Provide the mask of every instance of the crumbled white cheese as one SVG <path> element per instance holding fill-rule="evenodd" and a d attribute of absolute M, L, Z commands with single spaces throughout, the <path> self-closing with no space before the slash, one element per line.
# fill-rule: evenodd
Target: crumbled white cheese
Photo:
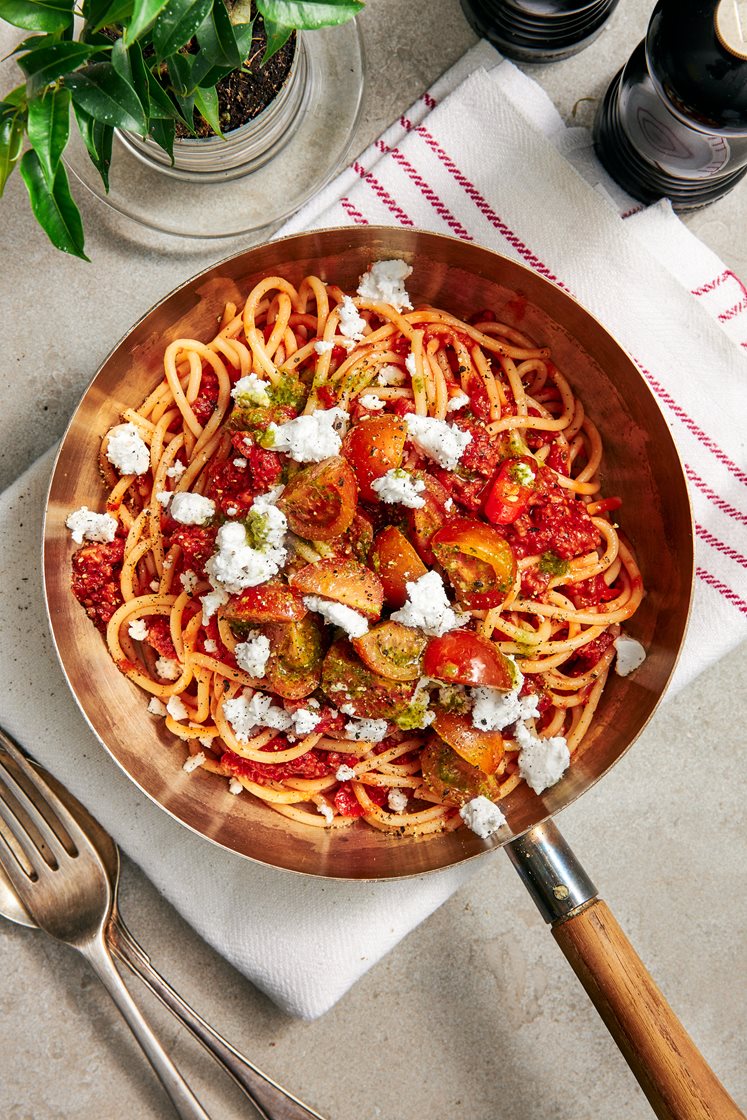
<path fill-rule="evenodd" d="M 149 701 L 147 710 L 150 714 L 164 717 L 167 713 L 167 709 L 160 699 L 154 696 L 152 696 Z"/>
<path fill-rule="evenodd" d="M 167 712 L 174 720 L 183 720 L 188 718 L 189 712 L 179 695 L 172 695 L 169 699 L 166 705 Z"/>
<path fill-rule="evenodd" d="M 143 618 L 137 618 L 130 622 L 128 629 L 128 634 L 133 640 L 142 641 L 146 639 L 148 635 L 148 626 Z"/>
<path fill-rule="evenodd" d="M 229 517 L 234 517 L 239 513 L 238 507 L 234 506 L 226 506 L 226 512 Z"/>
<path fill-rule="evenodd" d="M 402 385 L 404 378 L 401 368 L 393 364 L 386 364 L 381 367 L 376 378 L 376 383 L 380 386 L 385 387 L 389 387 L 393 385 Z"/>
<path fill-rule="evenodd" d="M 331 341 L 319 340 L 314 343 L 314 349 L 317 354 L 320 355 L 331 352 L 334 347 L 334 343 Z"/>
<path fill-rule="evenodd" d="M 463 805 L 460 809 L 460 817 L 472 831 L 482 839 L 487 839 L 506 823 L 506 818 L 502 811 L 491 801 L 487 797 L 480 795 Z"/>
<path fill-rule="evenodd" d="M 166 471 L 166 476 L 175 480 L 179 480 L 186 470 L 186 466 L 177 459 Z"/>
<path fill-rule="evenodd" d="M 226 522 L 219 528 L 216 540 L 216 551 L 206 563 L 206 570 L 215 590 L 235 594 L 248 587 L 256 586 L 267 581 L 283 567 L 287 558 L 287 552 L 284 546 L 287 524 L 285 514 L 274 505 L 283 488 L 277 489 L 255 498 L 247 519 L 257 548 L 250 545 L 245 526 L 239 522 Z M 205 615 L 205 597 L 203 597 L 203 618 Z"/>
<path fill-rule="evenodd" d="M 214 654 L 218 652 L 218 647 L 216 641 L 208 638 L 209 639 L 205 639 L 203 644 L 205 652 L 210 654 Z"/>
<path fill-rule="evenodd" d="M 182 573 L 179 578 L 184 591 L 191 593 L 194 591 L 199 581 L 198 577 L 194 571 L 190 569 Z"/>
<path fill-rule="evenodd" d="M 406 586 L 408 598 L 404 606 L 391 616 L 392 620 L 422 631 L 429 636 L 439 636 L 464 624 L 468 617 L 453 610 L 448 601 L 441 576 L 435 571 L 429 571 L 415 581 L 407 581 Z"/>
<path fill-rule="evenodd" d="M 387 800 L 387 804 L 390 810 L 395 813 L 400 813 L 404 811 L 408 805 L 409 799 L 406 793 L 400 788 L 395 787 L 389 790 Z"/>
<path fill-rule="evenodd" d="M 189 756 L 184 763 L 182 768 L 185 772 L 190 773 L 199 768 L 202 767 L 206 760 L 205 753 L 201 751 L 193 755 Z"/>
<path fill-rule="evenodd" d="M 321 716 L 314 712 L 304 709 L 299 709 L 291 714 L 291 717 L 295 734 L 300 737 L 304 737 L 312 733 L 321 720 Z M 313 702 L 309 701 L 310 705 Z"/>
<path fill-rule="evenodd" d="M 515 729 L 516 742 L 521 748 L 519 755 L 519 772 L 533 791 L 539 793 L 558 782 L 570 764 L 570 754 L 565 736 L 557 736 L 543 739 L 534 735 L 524 723 L 518 722 Z"/>
<path fill-rule="evenodd" d="M 355 716 L 356 714 L 355 709 L 352 704 L 348 703 L 340 705 L 339 709 L 340 713 L 350 716 Z M 345 685 L 340 686 L 344 689 Z"/>
<path fill-rule="evenodd" d="M 444 508 L 446 512 L 451 512 L 454 507 L 454 500 L 450 497 L 444 502 Z"/>
<path fill-rule="evenodd" d="M 67 528 L 71 531 L 73 541 L 78 544 L 82 544 L 84 539 L 100 543 L 108 543 L 114 540 L 117 528 L 117 520 L 108 513 L 100 514 L 89 510 L 85 505 L 68 516 L 65 523 Z"/>
<path fill-rule="evenodd" d="M 478 687 L 471 690 L 473 700 L 472 719 L 473 726 L 484 731 L 500 731 L 519 720 L 535 718 L 539 715 L 537 694 L 519 695 L 517 688 L 506 691 L 491 687 Z"/>
<path fill-rule="evenodd" d="M 163 679 L 172 681 L 178 679 L 182 673 L 182 667 L 178 660 L 167 658 L 162 656 L 158 658 L 155 664 L 156 673 Z"/>
<path fill-rule="evenodd" d="M 245 690 L 242 694 L 223 703 L 223 712 L 239 741 L 248 742 L 254 730 L 258 727 L 267 727 L 286 732 L 292 728 L 291 716 L 283 708 L 273 705 L 271 696 L 257 692 L 251 695 Z"/>
<path fill-rule="evenodd" d="M 234 467 L 238 469 L 245 469 L 248 465 L 248 460 L 242 456 L 238 456 L 240 457 L 235 457 L 232 461 Z"/>
<path fill-rule="evenodd" d="M 212 749 L 213 738 L 210 736 L 204 735 L 206 736 L 199 736 L 198 741 L 200 744 L 208 749 Z M 192 726 L 201 726 L 198 724 L 189 724 Z"/>
<path fill-rule="evenodd" d="M 268 659 L 270 655 L 270 641 L 266 636 L 257 631 L 249 631 L 245 640 L 235 646 L 234 653 L 238 666 L 252 677 L 259 678 L 264 676 Z"/>
<path fill-rule="evenodd" d="M 270 383 L 260 379 L 254 372 L 240 378 L 232 390 L 230 394 L 240 407 L 247 407 L 254 405 L 268 407 L 271 401 L 268 391 L 270 387 Z"/>
<path fill-rule="evenodd" d="M 271 445 L 274 450 L 287 453 L 295 462 L 319 462 L 338 453 L 342 442 L 340 433 L 344 434 L 349 420 L 348 413 L 339 407 L 326 410 L 320 410 L 308 415 L 302 415 L 281 425 L 270 423 L 267 430 L 271 437 Z"/>
<path fill-rule="evenodd" d="M 379 500 L 387 504 L 400 504 L 408 508 L 422 508 L 425 504 L 425 499 L 419 495 L 425 490 L 425 481 L 416 478 L 409 472 L 401 468 L 395 468 L 387 471 L 385 475 L 371 482 L 371 488 L 377 493 Z"/>
<path fill-rule="evenodd" d="M 359 314 L 357 309 L 350 296 L 344 295 L 342 303 L 338 306 L 339 316 L 339 330 L 344 339 L 343 344 L 348 349 L 352 349 L 356 343 L 362 340 L 366 322 Z"/>
<path fill-rule="evenodd" d="M 160 581 L 157 579 L 153 579 L 149 584 L 151 592 L 158 593 L 160 590 Z"/>
<path fill-rule="evenodd" d="M 622 633 L 614 640 L 613 644 L 617 652 L 617 656 L 615 664 L 615 672 L 621 676 L 626 676 L 638 668 L 646 660 L 646 650 L 640 642 Z"/>
<path fill-rule="evenodd" d="M 317 811 L 324 817 L 326 824 L 331 825 L 334 819 L 334 811 L 327 801 L 322 798 L 317 803 Z"/>
<path fill-rule="evenodd" d="M 219 608 L 228 602 L 229 596 L 227 592 L 220 589 L 215 589 L 200 597 L 200 601 L 202 606 L 202 613 L 203 623 L 209 621 L 215 614 Z M 207 643 L 205 648 L 207 649 Z"/>
<path fill-rule="evenodd" d="M 325 621 L 341 628 L 352 638 L 358 638 L 368 632 L 369 626 L 367 619 L 361 614 L 348 606 L 337 602 L 312 595 L 306 595 L 303 600 L 308 610 L 321 614 Z"/>
<path fill-rule="evenodd" d="M 472 439 L 472 434 L 442 420 L 408 413 L 405 418 L 411 440 L 422 453 L 435 461 L 446 470 L 455 470 L 466 448 Z"/>
<path fill-rule="evenodd" d="M 403 283 L 412 273 L 412 268 L 400 259 L 376 261 L 360 278 L 357 294 L 364 299 L 379 303 L 387 303 L 399 311 L 412 309 L 412 304 Z"/>
<path fill-rule="evenodd" d="M 148 471 L 150 464 L 150 452 L 148 446 L 140 435 L 134 423 L 125 423 L 113 427 L 108 434 L 106 457 L 122 475 L 142 475 Z"/>
<path fill-rule="evenodd" d="M 348 739 L 359 741 L 374 742 L 380 742 L 386 737 L 388 725 L 385 719 L 362 719 L 349 720 L 345 725 L 345 732 Z"/>
<path fill-rule="evenodd" d="M 405 366 L 408 373 L 414 378 L 417 374 L 417 367 L 414 353 L 411 350 L 406 357 L 405 362 Z"/>
<path fill-rule="evenodd" d="M 162 506 L 164 510 L 167 509 L 174 496 L 173 491 L 158 491 L 155 496 L 157 501 Z"/>
<path fill-rule="evenodd" d="M 185 492 L 179 492 L 174 494 L 170 507 L 170 516 L 180 524 L 202 526 L 215 515 L 216 507 L 213 500 L 202 495 Z"/>
<path fill-rule="evenodd" d="M 452 396 L 450 398 L 447 405 L 447 412 L 454 412 L 459 411 L 470 404 L 470 399 L 468 395 L 460 391 Z"/>
<path fill-rule="evenodd" d="M 373 411 L 378 411 L 384 408 L 386 402 L 374 393 L 370 393 L 370 392 L 358 397 L 358 403 L 363 407 Z"/>
<path fill-rule="evenodd" d="M 232 777 L 229 779 L 228 788 L 229 792 L 233 795 L 238 795 L 242 793 L 244 788 L 241 782 L 236 777 Z"/>
<path fill-rule="evenodd" d="M 337 769 L 335 775 L 337 781 L 343 782 L 356 779 L 356 771 L 351 767 L 345 764 L 341 764 Z"/>

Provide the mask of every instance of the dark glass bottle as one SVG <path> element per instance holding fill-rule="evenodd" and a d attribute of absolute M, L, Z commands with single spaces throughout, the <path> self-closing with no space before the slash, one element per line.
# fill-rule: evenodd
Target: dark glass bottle
<path fill-rule="evenodd" d="M 646 37 L 610 84 L 593 126 L 596 153 L 612 177 L 634 197 L 647 203 L 668 196 L 677 210 L 695 209 L 717 199 L 733 188 L 747 172 L 747 2 L 740 0 L 659 0 L 652 16 Z"/>
<path fill-rule="evenodd" d="M 461 0 L 463 11 L 476 33 L 487 39 L 506 56 L 520 61 L 542 63 L 560 60 L 577 53 L 594 40 L 601 31 L 619 0 L 499 0 Z"/>

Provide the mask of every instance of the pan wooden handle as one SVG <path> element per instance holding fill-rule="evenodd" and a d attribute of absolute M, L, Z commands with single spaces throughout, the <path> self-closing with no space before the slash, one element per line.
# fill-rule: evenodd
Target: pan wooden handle
<path fill-rule="evenodd" d="M 604 901 L 597 899 L 573 915 L 552 926 L 553 935 L 626 1059 L 657 1116 L 663 1120 L 743 1120 L 744 1116 L 711 1069 L 662 994 Z"/>
<path fill-rule="evenodd" d="M 596 897 L 596 889 L 553 822 L 547 822 L 506 845 L 507 852 L 552 931 L 555 938 L 623 1054 L 659 1120 L 746 1120 L 743 1114 L 721 1084 L 666 1001 L 606 904 Z"/>

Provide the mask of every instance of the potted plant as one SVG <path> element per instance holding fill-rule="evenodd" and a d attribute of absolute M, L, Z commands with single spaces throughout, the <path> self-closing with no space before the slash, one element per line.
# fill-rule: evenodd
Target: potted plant
<path fill-rule="evenodd" d="M 184 138 L 227 139 L 238 129 L 265 111 L 282 91 L 296 55 L 296 32 L 345 23 L 363 7 L 361 0 L 84 0 L 79 19 L 71 0 L 0 0 L 0 18 L 30 33 L 13 52 L 26 80 L 0 99 L 0 195 L 17 162 L 36 218 L 56 248 L 86 260 L 81 216 L 71 194 L 62 157 L 76 127 L 107 191 L 115 129 L 141 148 L 159 146 L 165 165 L 174 164 L 174 148 Z"/>

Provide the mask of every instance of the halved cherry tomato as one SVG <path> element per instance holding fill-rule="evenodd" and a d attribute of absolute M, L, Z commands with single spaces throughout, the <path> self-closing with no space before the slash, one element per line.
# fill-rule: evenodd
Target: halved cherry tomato
<path fill-rule="evenodd" d="M 271 623 L 265 626 L 264 632 L 270 641 L 271 651 L 267 664 L 266 677 L 270 690 L 285 698 L 300 699 L 311 695 L 320 684 L 322 671 L 322 644 L 320 627 L 311 614 L 299 621 Z"/>
<path fill-rule="evenodd" d="M 248 588 L 232 598 L 224 609 L 224 616 L 230 621 L 257 623 L 274 622 L 287 622 L 300 621 L 308 613 L 300 594 L 283 583 L 271 581 L 257 586 Z"/>
<path fill-rule="evenodd" d="M 493 642 L 482 636 L 467 630 L 455 629 L 440 637 L 430 638 L 423 661 L 423 673 L 428 676 L 454 684 L 489 687 L 507 690 L 512 688 L 513 676 L 509 662 Z"/>
<path fill-rule="evenodd" d="M 357 478 L 361 497 L 367 501 L 378 502 L 378 496 L 371 486 L 372 482 L 386 474 L 388 470 L 399 467 L 403 455 L 408 429 L 403 419 L 389 414 L 384 414 L 365 418 L 353 426 L 345 438 L 342 452 L 351 464 Z"/>
<path fill-rule="evenodd" d="M 363 513 L 357 511 L 349 528 L 344 535 L 335 539 L 333 546 L 336 555 L 349 557 L 357 560 L 362 563 L 366 563 L 371 549 L 374 536 L 373 526 L 370 519 Z"/>
<path fill-rule="evenodd" d="M 339 456 L 334 456 L 302 469 L 289 483 L 277 503 L 286 515 L 291 531 L 306 539 L 326 541 L 338 537 L 349 528 L 354 518 L 357 504 L 357 487 L 354 474 L 346 460 Z"/>
<path fill-rule="evenodd" d="M 431 545 L 431 541 L 436 530 L 443 525 L 447 516 L 446 505 L 449 499 L 449 494 L 445 487 L 436 479 L 426 474 L 422 479 L 427 487 L 419 494 L 424 500 L 424 505 L 420 508 L 408 510 L 408 519 L 414 544 L 420 557 L 427 566 L 432 566 L 435 560 Z"/>
<path fill-rule="evenodd" d="M 372 571 L 356 561 L 345 557 L 331 557 L 308 565 L 288 576 L 291 586 L 303 594 L 317 595 L 339 602 L 372 618 L 378 618 L 381 613 L 384 596 L 383 588 L 380 580 Z"/>
<path fill-rule="evenodd" d="M 485 775 L 477 768 L 469 764 L 444 742 L 435 737 L 426 745 L 421 754 L 421 765 L 426 787 L 438 798 L 449 803 L 460 805 L 480 795 L 494 799 L 498 791 L 498 784 L 495 778 Z"/>
<path fill-rule="evenodd" d="M 352 643 L 358 654 L 366 665 L 375 672 L 389 679 L 401 681 L 415 680 L 421 676 L 421 658 L 427 639 L 416 630 L 393 621 L 388 621 L 370 630 L 360 638 L 354 639 Z"/>
<path fill-rule="evenodd" d="M 388 679 L 373 672 L 363 664 L 348 641 L 341 639 L 333 643 L 324 660 L 322 675 L 322 688 L 332 704 L 339 708 L 343 706 L 357 717 L 376 719 L 394 719 L 406 709 L 412 700 L 416 687 L 415 683 Z"/>
<path fill-rule="evenodd" d="M 530 457 L 506 459 L 503 463 L 497 477 L 490 490 L 484 509 L 486 517 L 495 524 L 512 524 L 526 509 L 533 492 L 538 469 L 536 460 Z"/>
<path fill-rule="evenodd" d="M 482 731 L 474 727 L 469 716 L 451 712 L 439 711 L 431 725 L 438 735 L 469 764 L 478 768 L 483 774 L 493 775 L 503 759 L 504 751 L 503 738 L 499 731 Z"/>
<path fill-rule="evenodd" d="M 407 599 L 406 583 L 415 581 L 428 572 L 415 550 L 400 530 L 392 525 L 379 532 L 374 540 L 369 563 L 378 576 L 383 586 L 385 599 L 388 605 L 397 608 L 402 607 Z"/>
<path fill-rule="evenodd" d="M 446 571 L 461 603 L 469 609 L 488 609 L 501 603 L 513 584 L 516 572 L 516 561 L 512 547 L 494 528 L 474 519 L 458 517 L 451 519 L 433 535 L 431 546 L 439 562 Z"/>

